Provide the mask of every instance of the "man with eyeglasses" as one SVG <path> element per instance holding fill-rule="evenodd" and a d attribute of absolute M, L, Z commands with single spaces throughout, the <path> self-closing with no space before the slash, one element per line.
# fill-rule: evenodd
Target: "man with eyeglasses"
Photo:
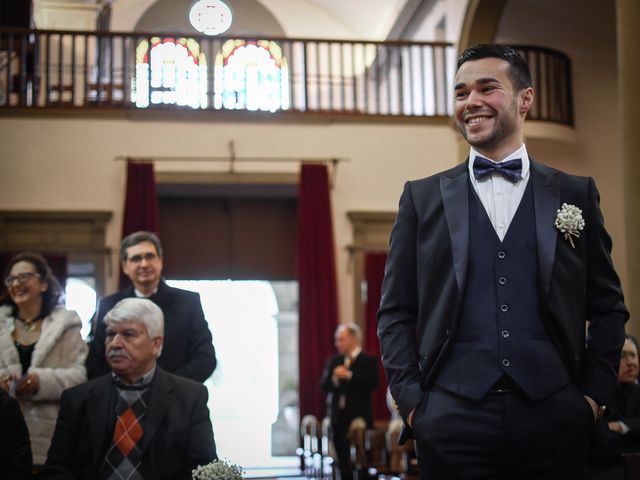
<path fill-rule="evenodd" d="M 208 396 L 206 388 L 200 383 L 168 373 L 159 366 L 157 360 L 163 348 L 163 340 L 168 338 L 163 330 L 163 315 L 161 309 L 149 300 L 138 298 L 124 298 L 103 318 L 106 325 L 106 351 L 110 372 L 98 378 L 67 390 L 62 394 L 60 411 L 44 470 L 39 477 L 44 480 L 65 479 L 89 480 L 100 479 L 137 479 L 170 480 L 191 478 L 192 469 L 218 458 L 207 402 Z"/>
<path fill-rule="evenodd" d="M 637 340 L 632 335 L 627 335 L 622 350 L 614 401 L 605 416 L 606 422 L 600 425 L 595 437 L 597 443 L 592 450 L 590 461 L 590 480 L 623 480 L 624 474 L 621 453 L 640 453 L 640 387 L 638 383 L 639 365 L 639 352 Z"/>
<path fill-rule="evenodd" d="M 157 361 L 166 371 L 202 382 L 211 376 L 216 366 L 216 360 L 211 333 L 206 322 L 198 294 L 168 286 L 161 277 L 163 264 L 161 242 L 153 232 L 140 231 L 129 235 L 122 240 L 120 253 L 123 271 L 132 283 L 130 287 L 101 299 L 93 319 L 93 330 L 89 353 L 86 364 L 89 380 L 110 371 L 105 356 L 105 343 L 106 333 L 103 318 L 120 300 L 131 297 L 148 298 L 158 305 L 164 314 L 165 324 L 165 339 L 162 356 Z"/>

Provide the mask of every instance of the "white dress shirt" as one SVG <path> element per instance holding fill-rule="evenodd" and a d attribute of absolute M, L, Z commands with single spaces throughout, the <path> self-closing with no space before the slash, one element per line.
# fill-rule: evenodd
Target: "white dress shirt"
<path fill-rule="evenodd" d="M 134 286 L 134 293 L 135 297 L 140 298 L 148 298 L 156 293 L 157 293 L 158 289 L 157 287 L 150 293 L 148 295 L 143 293 L 136 288 Z"/>
<path fill-rule="evenodd" d="M 495 163 L 500 163 L 480 154 L 471 147 L 470 151 L 469 172 L 472 184 L 500 240 L 504 240 L 505 235 L 521 201 L 530 176 L 530 162 L 524 143 L 518 149 L 506 157 L 502 161 L 520 158 L 522 162 L 522 177 L 517 183 L 513 183 L 498 173 L 493 173 L 477 181 L 473 174 L 473 164 L 476 156 L 481 156 Z"/>

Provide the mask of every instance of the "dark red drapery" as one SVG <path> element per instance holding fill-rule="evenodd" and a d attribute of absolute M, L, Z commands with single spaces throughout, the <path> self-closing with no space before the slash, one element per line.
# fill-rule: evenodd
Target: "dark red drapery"
<path fill-rule="evenodd" d="M 374 420 L 388 420 L 390 415 L 386 402 L 386 395 L 387 383 L 386 379 L 380 358 L 380 349 L 379 340 L 377 334 L 377 312 L 380 304 L 382 283 L 383 280 L 387 253 L 370 252 L 365 254 L 365 279 L 367 287 L 367 300 L 365 306 L 365 346 L 368 353 L 378 356 L 379 361 L 380 383 L 373 395 L 373 414 Z"/>
<path fill-rule="evenodd" d="M 148 161 L 141 161 L 129 159 L 127 163 L 127 177 L 125 203 L 123 217 L 122 238 L 131 233 L 141 230 L 158 232 L 158 208 L 153 163 Z M 121 271 L 120 276 L 120 288 L 124 288 L 130 283 Z"/>
<path fill-rule="evenodd" d="M 333 334 L 338 322 L 338 313 L 333 234 L 328 175 L 326 166 L 317 164 L 302 165 L 300 178 L 298 208 L 298 269 L 299 291 L 299 379 L 300 411 L 301 417 L 310 413 L 321 419 L 325 414 L 325 400 L 320 388 L 319 383 L 325 361 L 333 351 Z"/>

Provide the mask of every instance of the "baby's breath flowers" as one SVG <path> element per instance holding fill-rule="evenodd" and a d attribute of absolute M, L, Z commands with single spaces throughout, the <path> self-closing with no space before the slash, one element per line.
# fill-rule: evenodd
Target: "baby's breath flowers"
<path fill-rule="evenodd" d="M 564 235 L 565 240 L 568 240 L 573 248 L 576 248 L 572 237 L 579 238 L 581 229 L 582 231 L 585 226 L 585 222 L 582 216 L 582 210 L 574 205 L 563 203 L 562 207 L 558 211 L 554 226 L 559 229 Z"/>
<path fill-rule="evenodd" d="M 205 465 L 203 465 L 198 467 L 192 471 L 192 480 L 242 480 L 242 469 L 241 467 L 226 460 L 218 461 L 217 460 Z"/>

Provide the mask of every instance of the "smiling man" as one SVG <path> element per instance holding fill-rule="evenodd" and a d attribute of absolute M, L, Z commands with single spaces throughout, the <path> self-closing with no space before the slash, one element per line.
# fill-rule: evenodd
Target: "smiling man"
<path fill-rule="evenodd" d="M 610 259 L 611 241 L 604 226 L 594 179 L 570 175 L 534 162 L 524 143 L 524 122 L 535 96 L 528 67 L 517 51 L 502 45 L 476 45 L 461 53 L 455 78 L 455 121 L 470 147 L 468 161 L 452 169 L 405 185 L 392 235 L 378 315 L 382 357 L 392 394 L 406 423 L 405 430 L 416 438 L 421 479 L 485 478 L 526 479 L 584 478 L 588 440 L 596 421 L 612 401 L 627 314 L 618 278 Z"/>
<path fill-rule="evenodd" d="M 93 319 L 93 330 L 86 365 L 89 379 L 95 378 L 109 371 L 105 356 L 105 325 L 102 321 L 105 315 L 116 303 L 125 298 L 148 298 L 160 307 L 164 315 L 166 338 L 162 355 L 157 361 L 165 370 L 203 383 L 214 371 L 216 364 L 215 352 L 210 331 L 206 322 L 198 294 L 168 286 L 161 277 L 163 265 L 162 256 L 162 246 L 158 237 L 150 232 L 140 231 L 125 237 L 122 242 L 120 251 L 122 270 L 133 283 L 130 287 L 101 299 Z"/>
<path fill-rule="evenodd" d="M 62 395 L 60 411 L 44 471 L 40 479 L 140 479 L 169 480 L 191 478 L 192 469 L 216 459 L 216 448 L 207 403 L 207 391 L 204 386 L 189 379 L 167 373 L 155 362 L 163 347 L 164 330 L 162 310 L 148 299 L 128 298 L 119 302 L 105 316 L 106 331 L 105 350 L 111 373 L 66 391 Z"/>

